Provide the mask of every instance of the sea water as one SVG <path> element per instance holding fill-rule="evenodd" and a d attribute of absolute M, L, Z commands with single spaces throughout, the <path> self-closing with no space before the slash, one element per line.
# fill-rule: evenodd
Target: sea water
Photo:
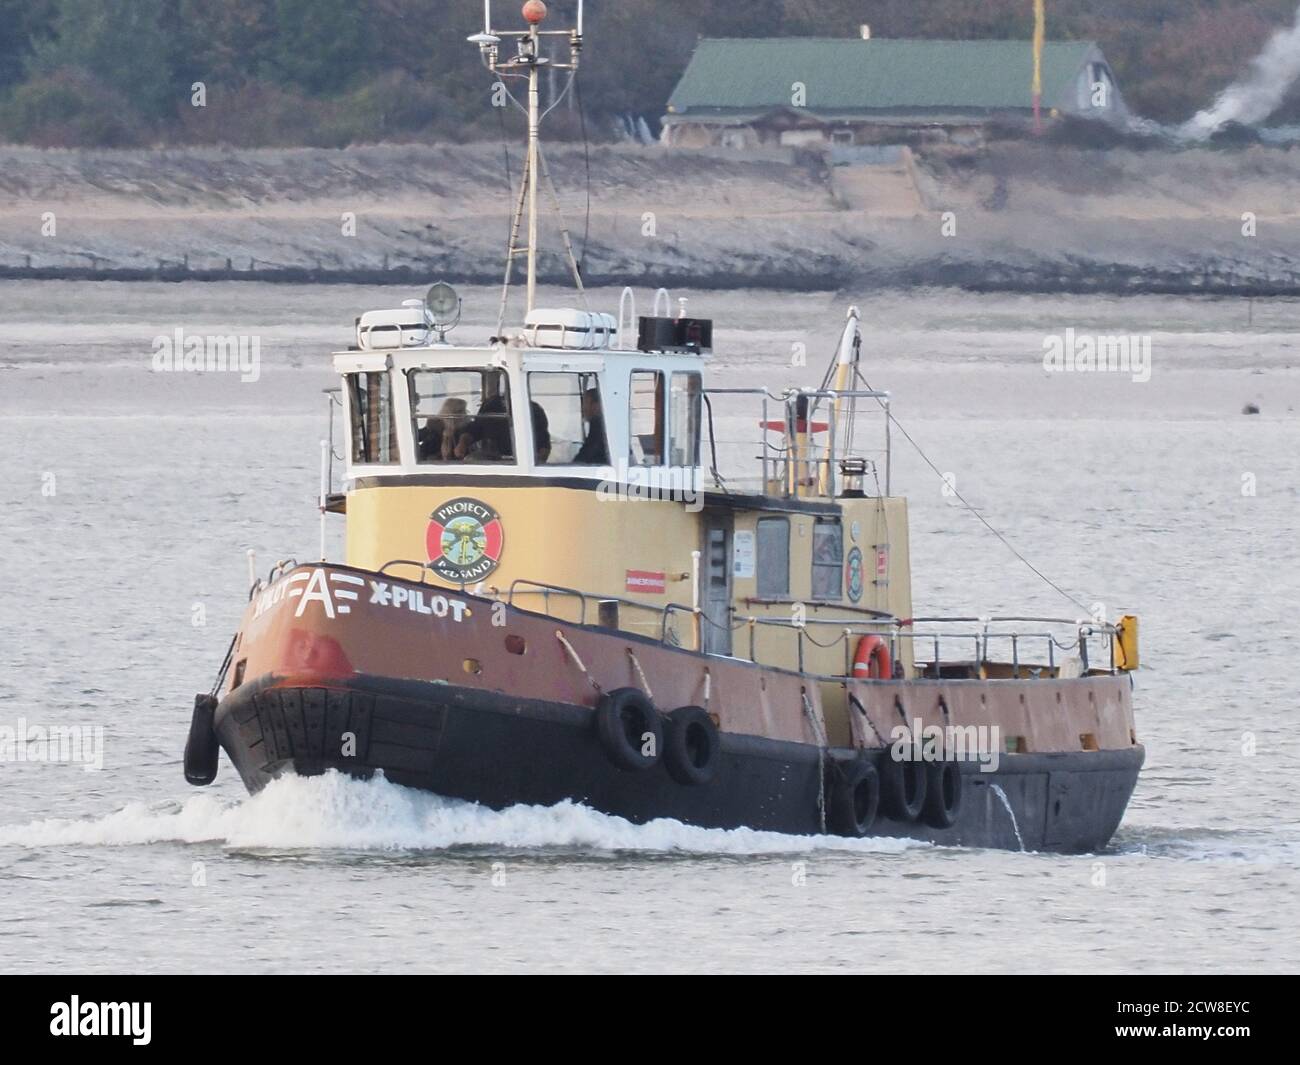
<path fill-rule="evenodd" d="M 353 315 L 419 293 L 340 286 L 0 283 L 0 722 L 102 730 L 102 769 L 52 760 L 0 764 L 0 971 L 1083 971 L 1293 971 L 1300 966 L 1300 828 L 1295 655 L 1300 599 L 1300 309 L 1294 302 L 977 296 L 959 293 L 693 294 L 692 311 L 718 323 L 709 384 L 728 387 L 816 385 L 852 301 L 862 307 L 864 371 L 935 468 L 896 431 L 892 488 L 910 497 L 916 613 L 1044 613 L 1072 619 L 1094 605 L 1142 616 L 1143 662 L 1133 699 L 1148 760 L 1123 826 L 1105 853 L 1073 857 L 704 830 L 664 821 L 640 827 L 573 805 L 494 812 L 376 781 L 284 780 L 249 799 L 224 756 L 215 786 L 187 788 L 179 765 L 194 692 L 208 689 L 247 600 L 246 549 L 255 548 L 260 567 L 318 553 L 316 499 L 331 351 L 348 346 Z M 1151 376 L 1051 373 L 1043 355 L 1064 333 L 1150 337 Z M 258 374 L 156 369 L 153 342 L 176 333 L 256 339 Z M 719 416 L 724 460 L 740 466 L 752 454 L 759 411 Z M 479 342 L 495 323 L 495 292 L 469 289 L 458 341 Z M 1047 587 L 965 509 L 963 498 L 1079 603 Z M 879 448 L 880 419 L 863 417 L 863 445 Z M 330 517 L 331 552 L 341 548 L 341 519 Z M 614 308 L 618 293 L 597 292 L 592 305 Z"/>

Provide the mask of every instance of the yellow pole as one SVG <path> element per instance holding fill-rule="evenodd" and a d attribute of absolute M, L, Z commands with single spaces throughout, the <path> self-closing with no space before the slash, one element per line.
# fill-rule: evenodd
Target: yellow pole
<path fill-rule="evenodd" d="M 1042 134 L 1042 63 L 1046 32 L 1046 23 L 1045 0 L 1034 0 L 1035 27 L 1034 31 L 1033 48 L 1034 63 L 1032 88 L 1035 132 Z"/>

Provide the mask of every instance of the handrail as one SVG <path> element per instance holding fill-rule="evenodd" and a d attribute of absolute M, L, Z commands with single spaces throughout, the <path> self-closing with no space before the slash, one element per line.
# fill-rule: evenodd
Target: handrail
<path fill-rule="evenodd" d="M 419 569 L 420 573 L 420 581 L 421 585 L 426 584 L 425 577 L 428 571 L 428 563 L 411 560 L 396 559 L 391 560 L 380 567 L 378 571 L 381 576 L 388 576 L 387 570 L 391 567 L 396 566 L 410 566 Z"/>
<path fill-rule="evenodd" d="M 620 296 L 618 324 L 618 346 L 620 350 L 626 350 L 627 343 L 624 332 L 624 317 L 625 311 L 630 301 L 630 313 L 627 318 L 628 327 L 629 331 L 637 325 L 636 302 L 635 291 L 629 286 L 624 288 Z"/>
<path fill-rule="evenodd" d="M 819 400 L 872 399 L 878 401 L 885 414 L 884 485 L 880 493 L 887 497 L 892 494 L 892 416 L 890 412 L 891 392 L 868 389 L 787 389 L 778 396 L 765 387 L 705 389 L 705 396 L 753 396 L 761 398 L 761 445 L 762 483 L 766 492 L 779 476 L 784 497 L 800 496 L 802 488 L 812 485 L 817 496 L 837 498 L 839 476 L 862 476 L 860 471 L 847 471 L 841 467 L 848 461 L 869 462 L 873 468 L 876 462 L 865 457 L 873 452 L 864 449 L 845 447 L 843 455 L 837 436 L 840 430 L 839 419 L 831 415 L 827 424 L 828 440 L 817 444 L 810 434 L 795 431 L 799 423 L 811 418 Z M 768 403 L 781 403 L 784 410 L 780 430 L 769 416 Z M 772 445 L 771 433 L 783 433 L 785 445 Z M 716 448 L 717 440 L 711 418 L 709 427 L 711 444 Z M 807 454 L 800 454 L 802 443 L 806 443 Z"/>
<path fill-rule="evenodd" d="M 1088 639 L 1114 636 L 1117 627 L 1104 622 L 1030 617 L 943 617 L 905 619 L 887 615 L 873 617 L 767 617 L 733 613 L 732 632 L 749 629 L 750 660 L 757 665 L 756 634 L 760 627 L 790 630 L 796 635 L 799 671 L 804 672 L 805 640 L 826 651 L 857 636 L 886 635 L 896 662 L 900 643 L 908 639 L 914 649 L 918 641 L 932 643 L 934 655 L 930 662 L 916 662 L 918 670 L 943 667 L 942 643 L 970 641 L 974 648 L 974 662 L 982 665 L 999 662 L 989 657 L 989 641 L 1010 640 L 1013 668 L 1018 674 L 1021 667 L 1020 642 L 1037 639 L 1047 642 L 1048 668 L 1056 671 L 1056 649 L 1078 646 L 1084 671 L 1089 672 Z M 630 599 L 624 596 L 589 593 L 570 587 L 520 578 L 512 581 L 505 594 L 507 604 L 513 608 L 518 595 L 542 595 L 544 611 L 549 615 L 551 594 L 573 598 L 579 602 L 579 624 L 586 625 L 588 599 L 659 615 L 658 642 L 668 644 L 671 620 L 675 614 L 698 615 L 707 623 L 715 623 L 693 607 L 682 603 L 654 604 Z M 1014 622 L 1071 626 L 1078 636 L 1074 644 L 1061 643 L 1055 632 L 1043 631 L 992 632 L 987 624 Z M 929 632 L 916 629 L 919 624 L 974 623 L 983 626 L 975 632 Z M 422 586 L 429 568 L 425 563 L 401 559 L 388 561 L 378 572 L 383 576 L 393 566 L 410 566 L 420 569 Z M 809 631 L 828 627 L 839 631 L 830 643 L 819 642 Z M 853 673 L 847 660 L 844 674 L 815 674 L 818 679 L 843 681 Z M 1109 672 L 1116 673 L 1114 640 L 1109 638 Z M 846 609 L 842 604 L 811 604 Z M 953 660 L 953 666 L 971 660 Z M 273 577 L 283 564 L 272 570 Z"/>
<path fill-rule="evenodd" d="M 532 581 L 520 578 L 513 581 L 508 589 L 507 598 L 508 605 L 513 606 L 516 589 L 522 586 L 541 592 L 544 597 L 544 606 L 549 607 L 549 594 L 554 593 L 576 597 L 580 603 L 580 611 L 579 624 L 586 625 L 586 606 L 587 594 L 579 590 L 541 582 Z"/>
<path fill-rule="evenodd" d="M 661 614 L 667 607 L 638 601 L 615 595 L 586 593 L 556 585 L 549 585 L 545 583 L 521 580 L 512 583 L 511 589 L 507 589 L 507 604 L 513 605 L 509 597 L 514 590 L 514 584 L 524 584 L 530 586 L 518 590 L 520 594 L 545 594 L 549 592 L 574 596 L 581 596 L 599 603 L 616 603 L 620 605 Z M 680 604 L 670 604 L 674 608 Z"/>
<path fill-rule="evenodd" d="M 770 597 L 748 596 L 739 601 L 749 605 L 772 606 L 801 606 L 807 609 L 831 609 L 848 611 L 852 613 L 869 616 L 875 620 L 903 625 L 910 624 L 912 619 L 901 619 L 889 612 L 843 603 L 814 600 L 810 601 L 789 597 Z"/>
<path fill-rule="evenodd" d="M 668 626 L 672 615 L 676 613 L 694 614 L 693 608 L 685 604 L 669 603 L 662 606 L 643 602 L 616 595 L 599 595 L 557 585 L 523 579 L 518 579 L 512 582 L 507 592 L 507 604 L 513 607 L 516 593 L 544 595 L 544 608 L 550 609 L 546 600 L 551 592 L 578 598 L 581 604 L 579 624 L 586 624 L 586 602 L 588 598 L 601 602 L 611 602 L 637 610 L 660 615 L 659 642 L 666 643 L 668 639 Z"/>
<path fill-rule="evenodd" d="M 1118 631 L 1118 626 L 1093 618 L 1081 619 L 1074 619 L 1032 616 L 957 616 L 947 617 L 937 616 L 935 617 L 915 617 L 909 620 L 915 624 L 979 623 L 983 624 L 1029 623 L 1052 624 L 1074 626 L 1095 626 L 1113 634 Z"/>
<path fill-rule="evenodd" d="M 995 632 L 984 629 L 972 632 L 926 632 L 913 629 L 915 619 L 879 618 L 806 618 L 797 621 L 793 618 L 748 616 L 737 618 L 741 625 L 750 628 L 750 659 L 755 662 L 755 632 L 760 625 L 793 630 L 797 634 L 800 664 L 803 659 L 803 641 L 805 637 L 822 649 L 830 649 L 857 636 L 882 635 L 880 628 L 892 628 L 888 635 L 893 657 L 897 660 L 898 642 L 909 639 L 914 649 L 918 640 L 932 642 L 934 650 L 932 661 L 918 664 L 938 667 L 943 664 L 942 641 L 972 641 L 975 649 L 974 661 L 982 665 L 996 662 L 989 655 L 989 640 L 1010 640 L 1012 665 L 1018 672 L 1020 665 L 1020 642 L 1030 640 L 1044 640 L 1047 646 L 1048 668 L 1056 669 L 1056 648 L 1079 647 L 1085 671 L 1090 668 L 1088 656 L 1088 639 L 1098 637 L 1113 637 L 1117 628 L 1106 623 L 1079 623 L 1065 620 L 1031 619 L 1026 620 L 1076 626 L 1077 639 L 1073 645 L 1061 644 L 1056 633 L 1039 631 Z M 829 644 L 821 644 L 807 634 L 807 630 L 817 626 L 838 628 L 839 636 Z M 1108 639 L 1110 673 L 1116 672 L 1114 640 Z"/>

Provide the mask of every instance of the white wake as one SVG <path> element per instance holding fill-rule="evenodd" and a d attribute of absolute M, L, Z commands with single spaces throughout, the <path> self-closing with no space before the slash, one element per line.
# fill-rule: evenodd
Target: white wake
<path fill-rule="evenodd" d="M 320 777 L 280 779 L 257 795 L 229 805 L 207 795 L 157 806 L 135 803 L 102 818 L 87 820 L 51 819 L 0 828 L 0 846 L 32 848 L 218 843 L 233 849 L 383 851 L 437 851 L 460 847 L 745 855 L 782 854 L 829 850 L 865 853 L 892 853 L 923 845 L 911 840 L 881 839 L 853 840 L 827 836 L 800 837 L 744 829 L 711 831 L 664 819 L 640 826 L 569 802 L 552 807 L 516 807 L 498 812 L 470 803 L 445 799 L 378 779 L 363 782 L 333 772 Z"/>

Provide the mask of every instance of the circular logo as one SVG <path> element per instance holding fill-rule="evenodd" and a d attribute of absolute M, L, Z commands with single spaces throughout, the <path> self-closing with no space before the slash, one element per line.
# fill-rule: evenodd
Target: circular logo
<path fill-rule="evenodd" d="M 431 568 L 447 582 L 464 584 L 481 580 L 497 569 L 503 550 L 503 527 L 499 516 L 490 506 L 471 498 L 458 498 L 445 503 L 432 513 L 426 535 L 426 546 Z"/>
<path fill-rule="evenodd" d="M 846 562 L 848 593 L 850 600 L 855 603 L 859 602 L 863 596 L 864 583 L 863 555 L 859 548 L 855 547 L 849 551 Z"/>

